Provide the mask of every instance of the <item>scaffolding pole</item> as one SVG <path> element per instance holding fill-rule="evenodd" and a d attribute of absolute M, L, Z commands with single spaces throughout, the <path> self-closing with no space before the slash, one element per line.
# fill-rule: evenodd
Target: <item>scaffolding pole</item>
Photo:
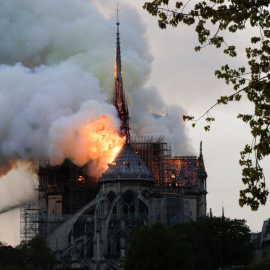
<path fill-rule="evenodd" d="M 35 203 L 27 203 L 23 205 L 22 205 L 20 209 L 20 240 L 23 241 L 28 241 L 39 235 L 39 211 L 36 206 Z"/>
<path fill-rule="evenodd" d="M 164 178 L 165 159 L 171 157 L 171 144 L 164 142 L 164 136 L 131 136 L 131 145 L 135 151 L 145 164 L 148 169 L 153 173 L 157 185 L 162 185 Z"/>

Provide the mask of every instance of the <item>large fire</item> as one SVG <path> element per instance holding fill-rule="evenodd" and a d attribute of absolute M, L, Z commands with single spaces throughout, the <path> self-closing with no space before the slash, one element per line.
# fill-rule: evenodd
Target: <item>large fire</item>
<path fill-rule="evenodd" d="M 95 174 L 100 173 L 106 170 L 108 163 L 111 163 L 114 159 L 124 144 L 125 142 L 125 138 L 119 136 L 118 132 L 112 128 L 110 124 L 110 120 L 108 116 L 102 116 L 94 121 L 90 122 L 81 129 L 81 136 L 83 140 L 88 142 L 87 144 L 89 147 L 87 151 L 90 158 L 93 164 L 92 169 L 95 167 Z"/>

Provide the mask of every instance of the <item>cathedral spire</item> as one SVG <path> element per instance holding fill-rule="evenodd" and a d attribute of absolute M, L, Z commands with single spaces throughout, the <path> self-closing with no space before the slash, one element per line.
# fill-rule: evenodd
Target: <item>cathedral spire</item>
<path fill-rule="evenodd" d="M 199 159 L 199 163 L 202 168 L 204 168 L 204 163 L 202 151 L 202 140 L 200 143 L 200 152 Z"/>
<path fill-rule="evenodd" d="M 202 150 L 202 140 L 200 143 L 200 154 L 198 158 L 199 164 L 199 172 L 202 177 L 206 180 L 207 174 L 205 170 L 204 160 Z M 205 188 L 206 190 L 206 185 Z"/>
<path fill-rule="evenodd" d="M 126 140 L 128 143 L 130 139 L 129 128 L 129 116 L 128 107 L 125 99 L 125 95 L 123 87 L 122 74 L 121 60 L 120 39 L 119 26 L 120 24 L 118 18 L 118 4 L 117 6 L 117 21 L 116 26 L 117 24 L 116 43 L 116 49 L 115 70 L 115 86 L 113 99 L 113 103 L 115 106 L 117 110 L 118 116 L 121 122 L 121 124 L 120 131 L 122 136 L 126 136 Z"/>

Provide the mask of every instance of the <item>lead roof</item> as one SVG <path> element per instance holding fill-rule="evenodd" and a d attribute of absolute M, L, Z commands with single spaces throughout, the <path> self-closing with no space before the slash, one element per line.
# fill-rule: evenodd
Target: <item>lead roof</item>
<path fill-rule="evenodd" d="M 154 178 L 153 174 L 149 171 L 143 162 L 135 152 L 129 143 L 125 143 L 125 144 L 118 154 L 113 162 L 109 166 L 107 170 L 103 173 L 101 179 L 100 177 L 100 182 L 110 181 L 117 180 L 115 181 L 122 180 L 120 181 L 129 180 L 146 181 L 150 181 L 154 182 Z"/>

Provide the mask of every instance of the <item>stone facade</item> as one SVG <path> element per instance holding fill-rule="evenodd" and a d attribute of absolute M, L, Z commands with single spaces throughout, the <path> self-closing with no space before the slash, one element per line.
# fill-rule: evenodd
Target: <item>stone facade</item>
<path fill-rule="evenodd" d="M 152 173 L 147 169 L 143 162 L 137 155 L 129 144 L 125 144 L 123 148 L 100 179 L 96 198 L 90 201 L 75 213 L 61 214 L 61 202 L 63 198 L 55 188 L 55 193 L 49 188 L 47 193 L 41 188 L 40 193 L 40 207 L 44 206 L 45 197 L 47 208 L 41 212 L 46 216 L 46 231 L 45 235 L 48 245 L 61 261 L 60 267 L 67 268 L 104 269 L 121 269 L 125 258 L 125 253 L 135 231 L 143 225 L 150 226 L 156 221 L 160 221 L 169 226 L 182 222 L 203 218 L 206 214 L 206 181 L 207 173 L 198 166 L 198 180 L 194 185 L 187 181 L 186 186 L 181 186 L 180 182 L 168 183 L 162 186 L 157 186 Z"/>
<path fill-rule="evenodd" d="M 177 223 L 200 219 L 206 216 L 206 184 L 207 174 L 205 170 L 201 146 L 199 157 L 171 157 L 166 151 L 166 144 L 160 141 L 141 143 L 137 140 L 135 144 L 137 155 L 130 143 L 128 110 L 123 91 L 120 50 L 119 25 L 117 21 L 117 36 L 115 94 L 114 102 L 121 122 L 121 135 L 126 137 L 126 143 L 108 168 L 98 180 L 88 176 L 85 167 L 80 168 L 66 160 L 61 166 L 40 168 L 39 175 L 39 222 L 40 228 L 39 235 L 45 238 L 48 245 L 60 261 L 59 268 L 76 268 L 96 270 L 111 270 L 122 269 L 126 250 L 135 231 L 144 225 L 151 226 L 155 221 L 160 221 L 166 225 L 171 226 Z"/>

